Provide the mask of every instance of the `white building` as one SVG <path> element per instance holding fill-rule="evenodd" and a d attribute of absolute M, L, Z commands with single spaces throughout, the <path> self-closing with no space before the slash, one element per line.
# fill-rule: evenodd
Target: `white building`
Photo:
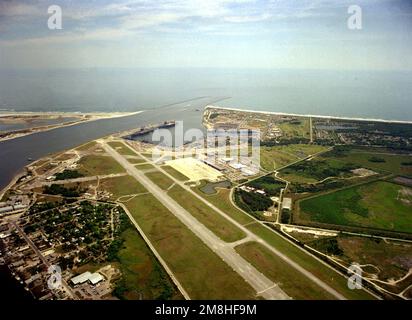
<path fill-rule="evenodd" d="M 257 174 L 257 172 L 252 170 L 248 168 L 242 168 L 241 171 L 243 175 L 248 176 L 252 176 Z"/>
<path fill-rule="evenodd" d="M 95 285 L 100 282 L 104 280 L 104 277 L 99 273 L 93 273 L 89 278 L 90 283 L 93 285 Z"/>
<path fill-rule="evenodd" d="M 239 170 L 246 167 L 246 166 L 240 163 L 231 163 L 229 166 L 237 170 Z"/>
<path fill-rule="evenodd" d="M 95 285 L 100 282 L 104 280 L 104 277 L 99 273 L 98 272 L 94 273 L 88 271 L 74 277 L 70 280 L 74 286 L 75 285 L 82 284 L 88 281 L 93 285 Z"/>

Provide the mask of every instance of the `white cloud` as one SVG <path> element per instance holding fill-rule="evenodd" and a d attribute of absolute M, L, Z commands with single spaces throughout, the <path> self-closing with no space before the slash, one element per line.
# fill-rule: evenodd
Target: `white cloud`
<path fill-rule="evenodd" d="M 259 15 L 255 15 L 235 16 L 229 16 L 224 18 L 224 21 L 236 23 L 241 23 L 258 22 L 267 20 L 271 18 L 273 16 L 270 14 L 261 14 Z"/>
<path fill-rule="evenodd" d="M 40 8 L 39 6 L 32 4 L 33 5 L 22 3 L 20 3 L 16 1 L 2 1 L 4 2 L 0 2 L 0 16 L 12 17 L 25 16 L 36 16 L 44 13 Z"/>

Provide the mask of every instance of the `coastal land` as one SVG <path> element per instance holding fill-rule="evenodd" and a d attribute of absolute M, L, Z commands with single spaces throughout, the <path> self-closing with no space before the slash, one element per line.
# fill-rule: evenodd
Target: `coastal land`
<path fill-rule="evenodd" d="M 105 113 L 95 112 L 91 113 L 69 112 L 24 112 L 2 111 L 0 114 L 0 141 L 5 141 L 29 135 L 34 133 L 47 131 L 61 127 L 76 125 L 83 122 L 87 122 L 105 119 L 124 117 L 140 113 L 141 112 L 113 112 Z"/>
<path fill-rule="evenodd" d="M 66 151 L 53 154 L 29 164 L 24 173 L 5 189 L 1 201 L 0 226 L 3 262 L 38 299 L 338 299 L 412 299 L 412 234 L 410 212 L 412 204 L 412 127 L 410 123 L 246 111 L 208 106 L 203 113 L 202 122 L 207 129 L 243 130 L 260 130 L 260 157 L 257 165 L 239 156 L 240 150 L 251 149 L 250 141 L 244 138 L 236 145 L 217 145 L 211 141 L 192 141 L 179 148 L 162 148 L 156 158 L 152 156 L 159 148 L 138 136 L 146 130 L 141 127 L 100 138 Z M 62 267 L 63 284 L 58 291 L 47 288 L 48 266 L 53 264 Z M 362 279 L 362 289 L 351 290 L 347 283 L 355 261 Z M 156 127 L 173 126 L 173 123 L 159 123 Z"/>

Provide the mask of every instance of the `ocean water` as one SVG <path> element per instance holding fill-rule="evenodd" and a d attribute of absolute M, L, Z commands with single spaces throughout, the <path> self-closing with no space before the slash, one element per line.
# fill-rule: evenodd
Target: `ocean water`
<path fill-rule="evenodd" d="M 38 111 L 132 111 L 159 107 L 178 101 L 207 96 L 229 97 L 218 105 L 229 107 L 269 111 L 340 116 L 376 118 L 391 120 L 412 120 L 412 72 L 392 71 L 330 71 L 308 70 L 214 69 L 132 69 L 14 70 L 0 70 L 0 109 L 8 109 Z"/>

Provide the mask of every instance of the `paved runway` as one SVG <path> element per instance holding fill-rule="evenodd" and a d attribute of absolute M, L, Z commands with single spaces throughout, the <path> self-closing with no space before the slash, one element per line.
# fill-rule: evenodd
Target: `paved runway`
<path fill-rule="evenodd" d="M 273 282 L 257 270 L 248 262 L 239 255 L 234 249 L 232 245 L 223 241 L 215 235 L 207 228 L 198 221 L 188 212 L 156 185 L 140 171 L 136 169 L 134 165 L 130 163 L 121 155 L 103 141 L 99 141 L 104 149 L 109 154 L 121 164 L 131 176 L 135 178 L 140 183 L 152 194 L 211 249 L 251 285 L 259 295 L 266 299 L 290 299 L 290 297 L 284 292 Z"/>

